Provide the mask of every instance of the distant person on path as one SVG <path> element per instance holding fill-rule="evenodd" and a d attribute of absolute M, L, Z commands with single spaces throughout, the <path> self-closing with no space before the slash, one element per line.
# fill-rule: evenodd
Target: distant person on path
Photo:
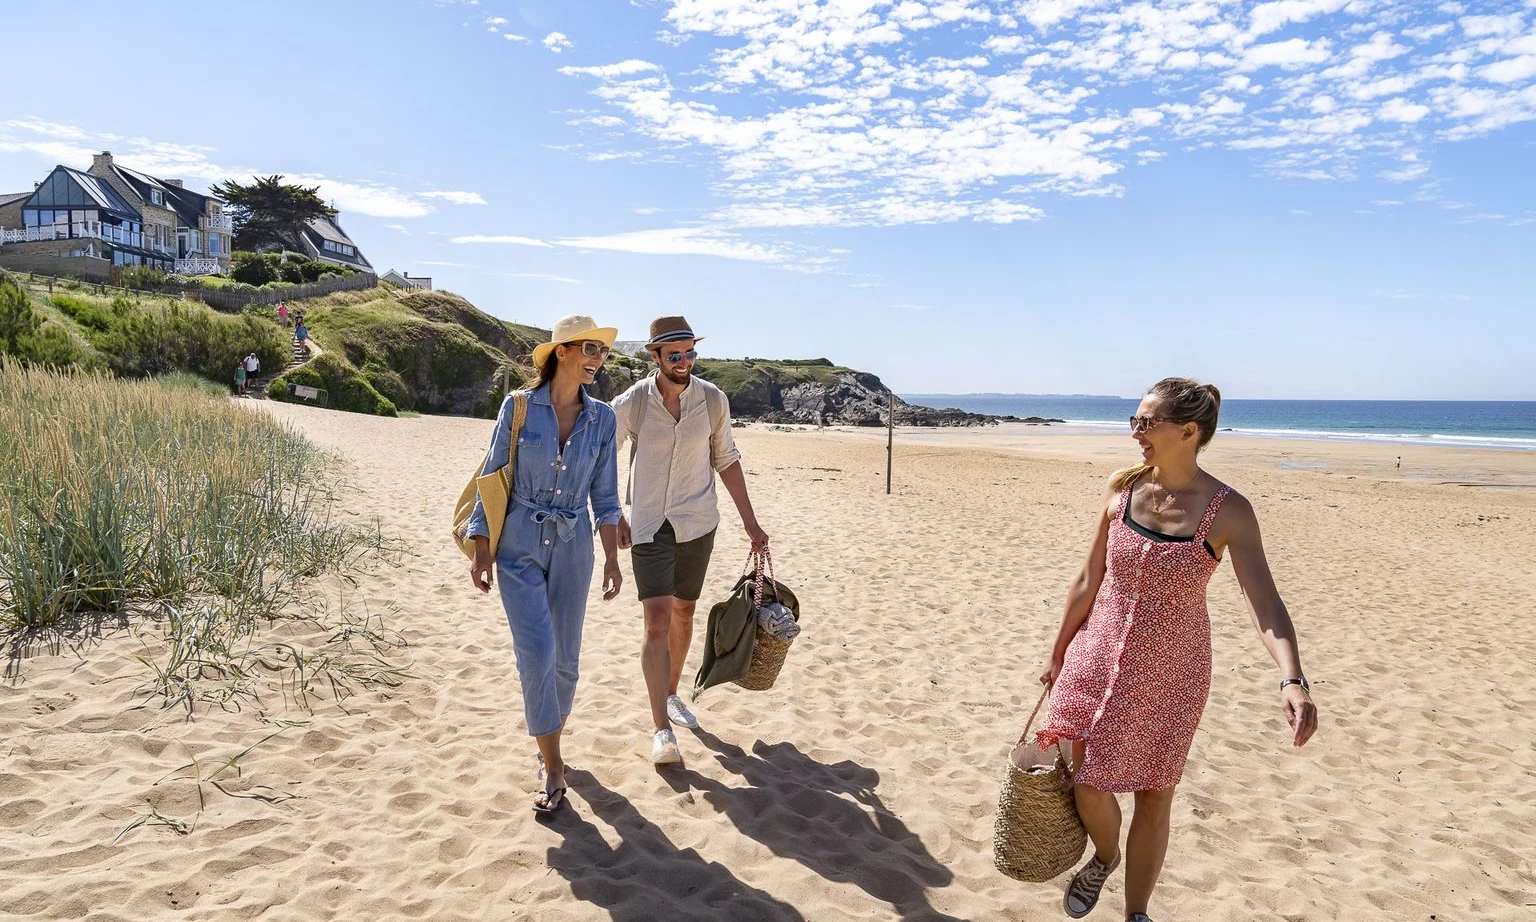
<path fill-rule="evenodd" d="M 294 334 L 296 339 L 304 348 L 307 355 L 308 349 L 308 339 L 309 329 L 302 320 L 297 322 Z"/>
<path fill-rule="evenodd" d="M 1396 471 L 1401 469 L 1401 464 L 1402 460 L 1401 456 L 1396 457 L 1395 467 Z"/>
<path fill-rule="evenodd" d="M 285 302 L 280 302 L 277 308 L 277 316 L 280 324 L 286 328 L 289 323 L 289 312 Z"/>
<path fill-rule="evenodd" d="M 243 361 L 247 379 L 253 379 L 259 375 L 260 369 L 260 360 L 253 351 Z"/>
<path fill-rule="evenodd" d="M 234 376 L 235 392 L 236 396 L 245 396 L 247 387 L 247 373 L 243 359 L 242 361 L 237 363 Z"/>
<path fill-rule="evenodd" d="M 477 539 L 471 574 L 476 589 L 488 593 L 497 582 L 512 636 L 528 734 L 535 738 L 544 774 L 542 789 L 534 797 L 533 810 L 550 814 L 565 801 L 566 784 L 560 737 L 573 705 L 588 592 L 592 576 L 594 519 L 604 552 L 603 598 L 616 598 L 623 580 L 619 566 L 617 524 L 623 514 L 617 491 L 614 411 L 587 393 L 617 336 L 616 328 L 598 326 L 590 317 L 568 316 L 555 325 L 550 342 L 536 346 L 532 356 L 539 375 L 527 397 L 527 418 L 518 437 L 511 498 L 498 546 L 492 549 L 484 507 L 478 499 L 466 532 Z M 507 464 L 515 395 L 509 395 L 502 404 L 482 474 L 492 473 Z"/>
<path fill-rule="evenodd" d="M 1094 908 L 1104 883 L 1121 862 L 1119 838 L 1122 815 L 1115 793 L 1134 793 L 1135 809 L 1126 844 L 1125 918 L 1131 922 L 1151 922 L 1146 911 L 1167 851 L 1173 795 L 1205 706 L 1211 679 L 1210 623 L 1206 603 L 1206 586 L 1223 556 L 1228 554 L 1261 640 L 1279 667 L 1279 705 L 1291 728 L 1293 746 L 1303 746 L 1317 729 L 1317 714 L 1300 661 L 1294 626 L 1272 580 L 1252 504 L 1199 466 L 1197 456 L 1216 432 L 1220 401 L 1217 388 L 1186 379 L 1168 377 L 1149 390 L 1131 420 L 1131 434 L 1141 447 L 1141 461 L 1113 475 L 1102 499 L 1088 558 L 1069 589 L 1064 617 L 1041 681 L 1053 688 L 1048 713 L 1035 741 L 1044 748 L 1071 739 L 1076 805 L 1094 845 L 1094 854 L 1067 884 L 1063 905 L 1069 917 L 1081 918 Z"/>
<path fill-rule="evenodd" d="M 692 635 L 694 610 L 704 584 L 719 518 L 714 481 L 716 472 L 734 501 L 754 550 L 766 548 L 769 539 L 755 518 L 732 434 L 728 398 L 717 386 L 692 376 L 698 339 L 683 316 L 669 316 L 652 321 L 647 347 L 658 369 L 617 397 L 612 405 L 619 421 L 619 445 L 630 439 L 633 445 L 630 487 L 631 513 L 619 522 L 619 546 L 631 549 L 634 576 L 645 617 L 641 659 L 654 727 L 651 756 L 657 765 L 682 761 L 672 724 L 694 729 L 699 724 L 677 693 Z"/>

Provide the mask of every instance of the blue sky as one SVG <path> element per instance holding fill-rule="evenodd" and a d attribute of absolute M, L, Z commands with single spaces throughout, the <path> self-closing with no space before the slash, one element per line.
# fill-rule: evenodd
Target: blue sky
<path fill-rule="evenodd" d="M 1167 373 L 1208 378 L 1234 398 L 1536 398 L 1536 0 L 1465 3 L 1311 0 L 1114 3 L 1097 0 L 608 0 L 172 3 L 6 1 L 0 9 L 8 78 L 0 97 L 0 192 L 26 190 L 58 162 L 86 168 L 94 151 L 200 189 L 222 178 L 278 173 L 319 185 L 374 265 L 426 275 L 500 317 L 548 326 L 566 312 L 588 312 L 637 340 L 657 313 L 685 312 L 714 356 L 825 357 L 878 374 L 897 390 L 1135 393 Z"/>

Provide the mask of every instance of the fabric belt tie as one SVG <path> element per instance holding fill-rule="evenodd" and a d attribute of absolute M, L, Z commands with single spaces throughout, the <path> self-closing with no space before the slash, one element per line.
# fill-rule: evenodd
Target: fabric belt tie
<path fill-rule="evenodd" d="M 563 509 L 536 504 L 519 496 L 516 501 L 520 506 L 531 510 L 530 520 L 538 526 L 552 521 L 555 525 L 558 537 L 563 541 L 569 541 L 574 534 L 576 525 L 581 521 L 584 510 Z"/>

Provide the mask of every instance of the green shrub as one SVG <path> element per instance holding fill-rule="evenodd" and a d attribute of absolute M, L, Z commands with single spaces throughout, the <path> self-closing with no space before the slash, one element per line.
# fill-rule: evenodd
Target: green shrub
<path fill-rule="evenodd" d="M 398 416 L 397 404 L 379 392 L 370 381 L 342 356 L 334 352 L 326 352 L 304 365 L 289 371 L 275 379 L 269 389 L 269 396 L 279 400 L 296 400 L 287 392 L 293 384 L 321 388 L 328 392 L 328 407 L 373 415 Z"/>
<path fill-rule="evenodd" d="M 281 258 L 276 254 L 267 254 L 247 252 L 238 252 L 233 255 L 233 267 L 229 276 L 236 281 L 257 287 L 278 280 Z"/>
<path fill-rule="evenodd" d="M 160 270 L 143 266 L 131 266 L 123 269 L 121 276 L 122 287 L 139 290 L 151 290 L 159 288 L 167 278 L 167 274 Z"/>
<path fill-rule="evenodd" d="M 327 275 L 344 275 L 351 274 L 350 271 L 335 265 L 318 261 L 312 261 L 301 264 L 303 280 L 307 282 L 314 282 Z"/>
<path fill-rule="evenodd" d="M 77 323 L 92 332 L 104 332 L 113 325 L 115 311 L 110 312 L 83 298 L 56 293 L 49 299 L 52 304 Z"/>
<path fill-rule="evenodd" d="M 19 340 L 32 334 L 40 327 L 42 322 L 33 309 L 26 292 L 20 284 L 10 273 L 0 268 L 0 351 L 14 354 Z"/>
<path fill-rule="evenodd" d="M 279 268 L 280 279 L 284 282 L 295 284 L 302 283 L 305 279 L 300 265 L 291 263 L 285 263 Z"/>

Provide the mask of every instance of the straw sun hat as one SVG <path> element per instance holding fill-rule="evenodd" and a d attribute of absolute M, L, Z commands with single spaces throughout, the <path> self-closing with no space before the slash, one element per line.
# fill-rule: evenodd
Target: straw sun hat
<path fill-rule="evenodd" d="M 553 329 L 550 342 L 538 345 L 533 351 L 532 356 L 534 368 L 542 368 L 555 346 L 585 340 L 596 341 L 611 347 L 616 339 L 618 331 L 615 327 L 599 327 L 593 318 L 583 315 L 571 315 L 558 320 Z"/>

